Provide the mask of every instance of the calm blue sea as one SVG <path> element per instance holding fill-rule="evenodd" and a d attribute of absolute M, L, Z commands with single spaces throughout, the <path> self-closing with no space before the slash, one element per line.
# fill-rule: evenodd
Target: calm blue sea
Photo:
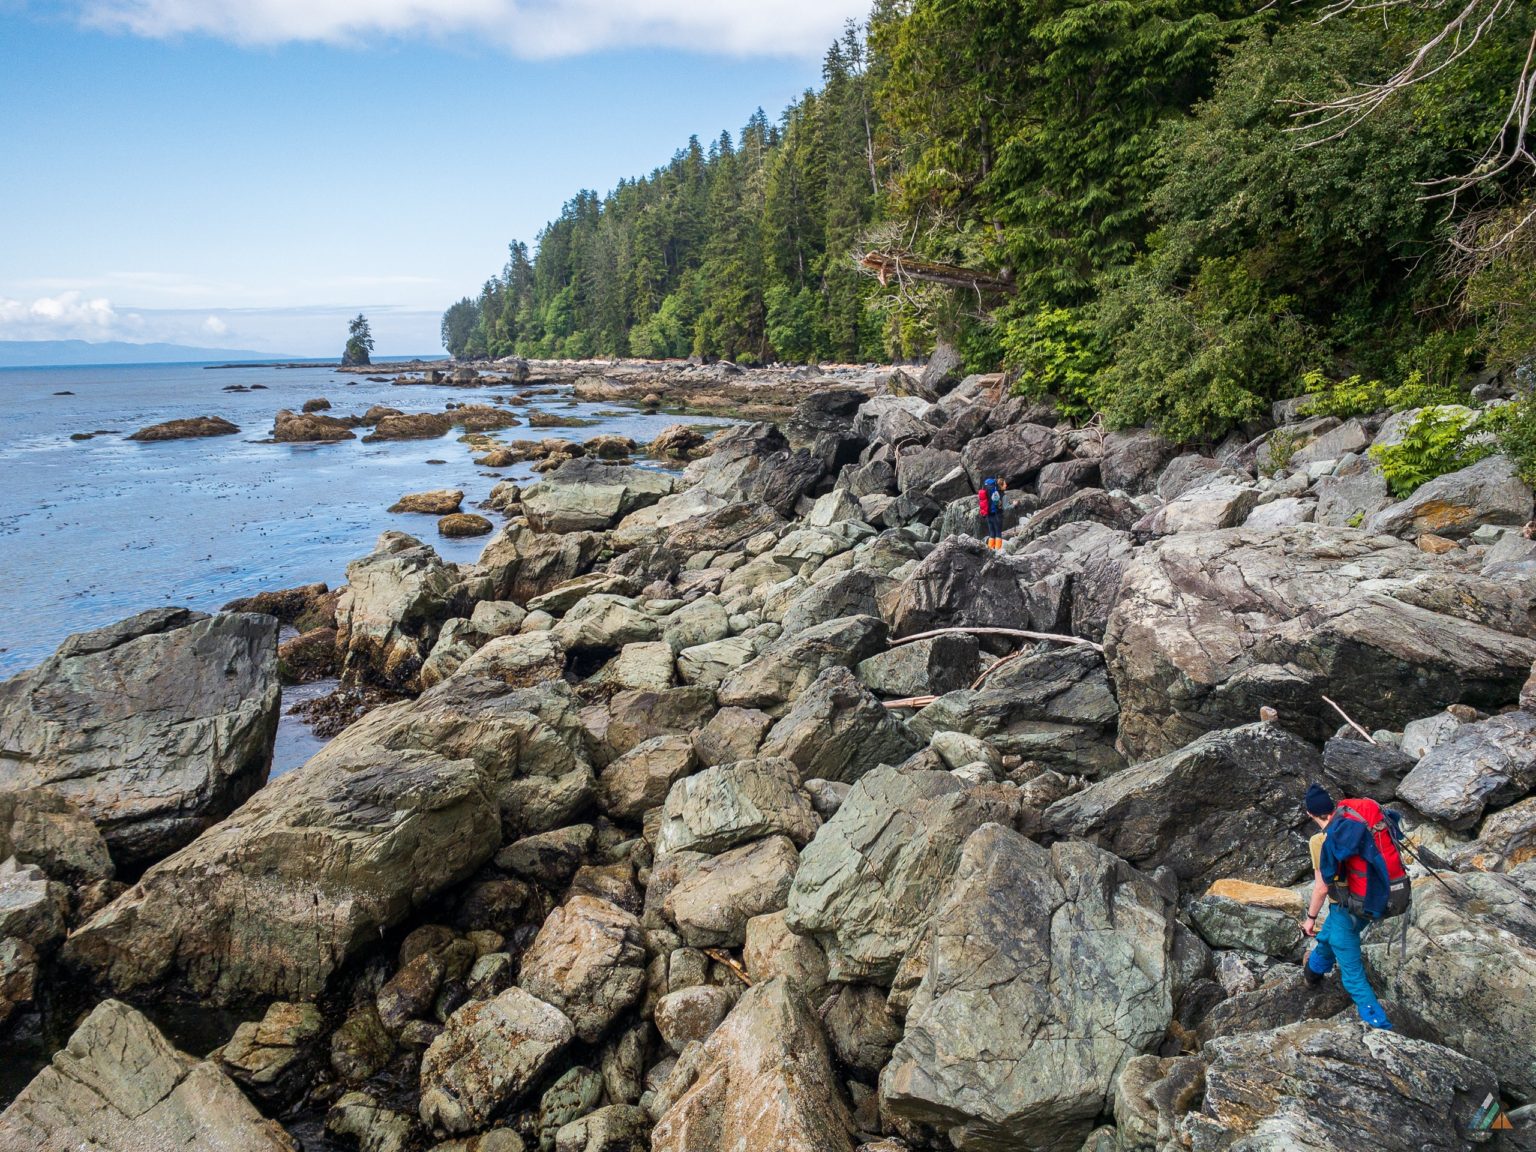
<path fill-rule="evenodd" d="M 66 636 L 157 605 L 180 604 L 208 611 L 238 596 L 315 581 L 342 583 L 347 562 L 368 553 L 379 533 L 390 528 L 414 532 L 452 561 L 474 561 L 488 538 L 453 542 L 436 536 L 434 517 L 386 512 L 400 494 L 431 488 L 463 488 L 468 511 L 502 478 L 527 479 L 532 473 L 517 467 L 493 473 L 476 468 L 457 428 L 440 440 L 370 444 L 284 445 L 266 443 L 276 411 L 324 395 L 335 416 L 383 403 L 407 411 L 439 411 L 450 401 L 483 402 L 511 390 L 400 386 L 324 369 L 245 368 L 217 370 L 181 365 L 0 369 L 0 572 L 5 610 L 0 615 L 0 679 L 39 662 Z M 612 405 L 576 404 L 563 387 L 534 406 L 587 417 L 609 412 L 597 426 L 567 430 L 509 429 L 496 435 L 507 440 L 563 435 L 579 439 L 609 431 L 645 441 L 679 417 L 614 411 Z M 239 436 L 140 444 L 124 437 L 149 423 L 200 415 L 219 415 L 242 427 Z M 266 388 L 241 394 L 222 391 L 233 384 Z M 86 441 L 72 441 L 71 433 L 103 431 Z"/>

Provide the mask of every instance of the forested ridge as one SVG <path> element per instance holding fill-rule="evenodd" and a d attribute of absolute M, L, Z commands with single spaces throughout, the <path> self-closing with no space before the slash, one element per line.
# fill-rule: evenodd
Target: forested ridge
<path fill-rule="evenodd" d="M 911 359 L 949 338 L 975 369 L 1008 368 L 1020 390 L 1056 396 L 1067 413 L 1120 425 L 1150 423 L 1179 438 L 1213 438 L 1264 414 L 1271 400 L 1343 381 L 1430 401 L 1448 398 L 1478 369 L 1515 365 L 1536 345 L 1536 266 L 1527 219 L 1532 163 L 1523 138 L 1530 99 L 1528 59 L 1536 12 L 1502 0 L 1256 4 L 1253 0 L 878 0 L 868 19 L 828 49 L 821 83 L 772 120 L 758 110 L 737 135 L 690 141 L 665 165 L 606 194 L 580 191 L 529 246 L 514 241 L 504 270 L 444 314 L 444 344 L 457 357 L 718 356 L 745 363 Z M 968 269 L 978 282 L 961 288 L 923 278 L 924 262 Z"/>

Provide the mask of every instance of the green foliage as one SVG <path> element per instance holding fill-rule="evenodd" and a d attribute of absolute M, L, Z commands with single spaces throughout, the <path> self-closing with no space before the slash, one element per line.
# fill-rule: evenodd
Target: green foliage
<path fill-rule="evenodd" d="M 1482 419 L 1480 427 L 1493 435 L 1500 451 L 1514 463 L 1522 480 L 1529 485 L 1536 487 L 1536 395 L 1528 392 L 1514 401 L 1488 410 Z"/>
<path fill-rule="evenodd" d="M 1055 396 L 1064 414 L 1076 419 L 1091 415 L 1096 405 L 1095 382 L 1104 360 L 1093 326 L 1076 310 L 1041 306 L 1033 314 L 1005 321 L 1001 338 L 1005 363 L 1019 374 L 1013 389 L 1016 393 L 1034 396 Z"/>
<path fill-rule="evenodd" d="M 1302 414 L 1309 416 L 1331 416 L 1345 419 L 1367 415 L 1384 410 L 1397 412 L 1430 406 L 1455 404 L 1464 399 L 1461 388 L 1447 380 L 1439 384 L 1431 383 L 1420 370 L 1414 369 L 1398 386 L 1390 386 L 1378 379 L 1363 381 L 1358 374 L 1341 381 L 1330 380 L 1314 369 L 1302 377 L 1303 391 L 1311 397 L 1301 408 Z"/>
<path fill-rule="evenodd" d="M 1391 493 L 1401 500 L 1425 483 L 1442 475 L 1470 466 L 1493 452 L 1495 447 L 1485 438 L 1474 435 L 1482 430 L 1478 415 L 1470 410 L 1454 406 L 1425 407 L 1407 429 L 1398 444 L 1372 446 L 1369 454 L 1377 461 Z"/>
<path fill-rule="evenodd" d="M 357 366 L 370 364 L 370 357 L 374 344 L 369 323 L 364 314 L 360 314 L 349 322 L 349 337 L 344 350 L 342 361 L 343 366 Z"/>
<path fill-rule="evenodd" d="M 1281 428 L 1272 433 L 1265 446 L 1265 450 L 1260 466 L 1261 473 L 1266 476 L 1272 476 L 1281 471 L 1288 468 L 1296 452 L 1302 445 L 1302 437 L 1296 432 Z"/>

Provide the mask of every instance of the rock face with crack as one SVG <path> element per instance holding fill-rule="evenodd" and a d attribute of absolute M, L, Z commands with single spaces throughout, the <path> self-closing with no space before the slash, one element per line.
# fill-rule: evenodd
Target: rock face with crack
<path fill-rule="evenodd" d="M 988 824 L 971 835 L 934 919 L 928 967 L 907 1014 L 906 1031 L 880 1078 L 881 1104 L 897 1116 L 947 1129 L 958 1147 L 1075 1152 L 1110 1098 L 1117 1076 L 1129 1059 L 1156 1046 L 1172 1016 L 1172 908 L 1169 894 L 1121 861 L 1086 844 L 1061 843 L 1048 850 L 999 825 Z"/>
<path fill-rule="evenodd" d="M 583 1041 L 594 1043 L 612 1022 L 641 997 L 645 987 L 645 948 L 638 918 L 606 900 L 577 894 L 550 914 L 524 957 L 519 984 L 525 990 L 564 1012 Z"/>
<path fill-rule="evenodd" d="M 1489 580 L 1394 540 L 1348 530 L 1303 524 L 1292 528 L 1198 533 L 1173 537 L 1145 550 L 1127 569 L 1106 636 L 1106 657 L 1122 711 L 1121 740 L 1136 759 L 1156 756 L 1182 746 L 1208 730 L 1247 722 L 1263 704 L 1277 708 L 1288 727 L 1319 743 L 1337 727 L 1337 716 L 1319 697 L 1326 693 L 1367 728 L 1396 727 L 1454 701 L 1492 708 L 1514 702 L 1536 651 L 1536 579 Z"/>
<path fill-rule="evenodd" d="M 280 705 L 276 620 L 265 615 L 229 614 L 210 616 L 179 608 L 155 609 L 104 628 L 72 636 L 45 662 L 0 684 L 0 790 L 45 789 L 65 798 L 98 827 L 118 865 L 143 865 L 178 848 L 234 810 L 267 780 Z"/>
<path fill-rule="evenodd" d="M 0 1149 L 4 1152 L 144 1152 L 149 1149 L 206 1148 L 230 1152 L 297 1152 L 297 1147 L 277 1123 L 264 1119 L 226 1076 L 210 1062 L 198 1062 L 175 1049 L 140 1013 L 116 1000 L 99 1003 L 66 1044 L 0 1116 Z"/>

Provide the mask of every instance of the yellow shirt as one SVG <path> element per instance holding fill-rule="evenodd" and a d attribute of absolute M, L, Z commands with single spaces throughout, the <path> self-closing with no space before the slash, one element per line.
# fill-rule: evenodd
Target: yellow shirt
<path fill-rule="evenodd" d="M 1326 836 L 1326 832 L 1319 832 L 1310 838 L 1309 844 L 1311 859 L 1315 873 L 1320 871 L 1320 855 Z"/>

